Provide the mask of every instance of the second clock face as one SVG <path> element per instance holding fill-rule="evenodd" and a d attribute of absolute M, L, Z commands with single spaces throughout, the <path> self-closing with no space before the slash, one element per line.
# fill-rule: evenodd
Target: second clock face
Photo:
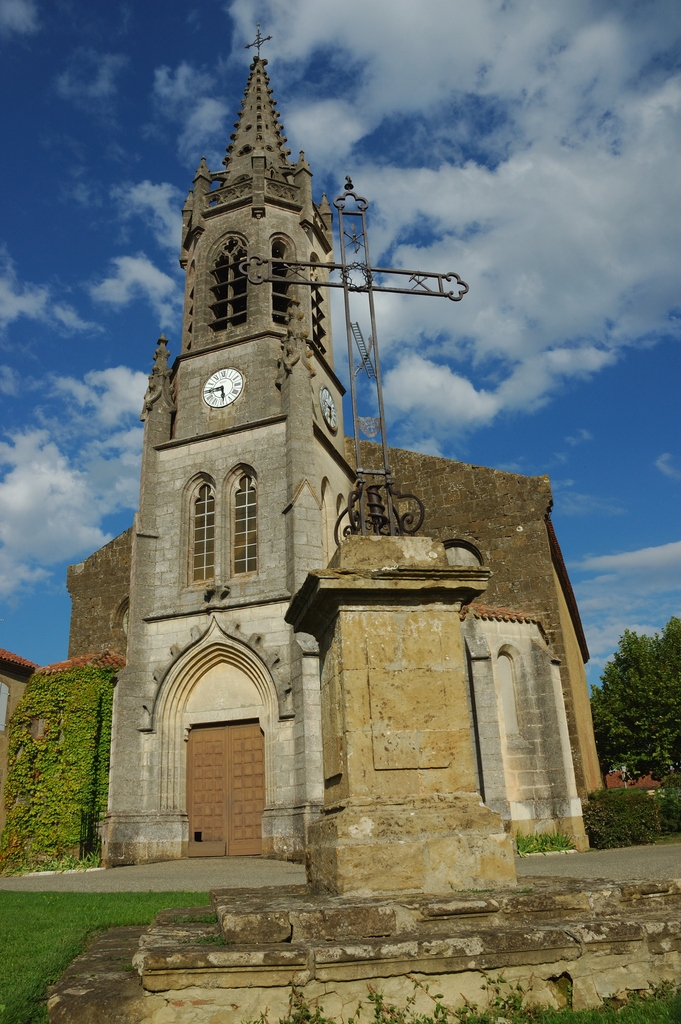
<path fill-rule="evenodd" d="M 326 386 L 322 386 L 319 393 L 319 400 L 322 413 L 324 420 L 331 431 L 335 433 L 338 425 L 338 420 L 335 403 L 331 394 Z"/>
<path fill-rule="evenodd" d="M 216 371 L 206 382 L 203 388 L 203 399 L 211 408 L 223 408 L 233 403 L 239 396 L 243 390 L 244 382 L 242 374 L 236 368 L 227 368 Z"/>

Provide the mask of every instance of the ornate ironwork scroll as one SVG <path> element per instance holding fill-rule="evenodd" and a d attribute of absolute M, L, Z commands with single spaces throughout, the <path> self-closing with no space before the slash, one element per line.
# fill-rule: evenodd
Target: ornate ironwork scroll
<path fill-rule="evenodd" d="M 369 204 L 365 198 L 357 195 L 350 177 L 346 176 L 345 190 L 334 201 L 339 220 L 340 264 L 299 261 L 276 261 L 276 274 L 273 260 L 255 255 L 239 265 L 251 284 L 281 283 L 283 270 L 289 283 L 317 288 L 339 288 L 343 289 L 350 376 L 350 384 L 357 471 L 357 481 L 335 526 L 335 541 L 350 534 L 371 535 L 413 535 L 421 528 L 425 515 L 424 505 L 420 498 L 397 491 L 393 483 L 389 460 L 374 300 L 374 294 L 378 292 L 446 298 L 458 303 L 470 289 L 458 274 L 420 271 L 397 268 L 373 267 L 370 260 L 366 215 Z M 358 407 L 357 374 L 363 369 L 374 388 L 378 416 L 360 416 Z M 350 296 L 354 293 L 367 295 L 371 330 L 368 345 L 359 326 L 351 317 Z M 371 438 L 381 434 L 382 468 L 363 466 L 360 432 Z M 330 274 L 337 272 L 338 280 L 317 280 L 320 268 Z M 385 279 L 407 277 L 404 288 Z M 355 345 L 361 361 L 355 368 Z M 405 511 L 400 511 L 400 502 L 407 502 Z"/>

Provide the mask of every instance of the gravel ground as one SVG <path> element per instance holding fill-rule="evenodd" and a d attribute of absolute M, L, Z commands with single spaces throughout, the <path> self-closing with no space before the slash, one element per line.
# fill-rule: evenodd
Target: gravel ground
<path fill-rule="evenodd" d="M 216 887 L 234 888 L 305 883 L 305 872 L 301 865 L 257 858 L 234 857 L 230 858 L 199 858 L 86 872 L 0 878 L 0 890 L 29 891 L 129 892 L 136 891 L 205 891 Z M 681 878 L 681 844 L 661 846 L 636 847 L 579 854 L 534 856 L 515 859 L 519 879 L 528 880 L 533 876 L 593 879 L 638 880 Z"/>

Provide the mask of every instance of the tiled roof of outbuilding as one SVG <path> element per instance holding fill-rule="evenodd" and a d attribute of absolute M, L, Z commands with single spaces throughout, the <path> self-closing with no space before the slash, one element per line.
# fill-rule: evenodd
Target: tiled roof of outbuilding
<path fill-rule="evenodd" d="M 492 620 L 517 622 L 534 623 L 541 627 L 541 620 L 526 613 L 502 607 L 490 606 L 477 603 L 473 603 L 462 608 L 460 614 L 462 619 L 466 618 L 468 614 L 473 614 L 476 618 Z"/>
<path fill-rule="evenodd" d="M 13 666 L 34 670 L 36 669 L 36 664 L 7 650 L 0 648 L 0 662 L 5 662 Z"/>
<path fill-rule="evenodd" d="M 122 668 L 125 664 L 125 659 L 120 655 L 114 652 L 107 650 L 103 651 L 79 656 L 60 662 L 37 668 L 36 671 L 41 674 L 53 674 L 59 672 L 68 670 L 72 668 L 90 665 L 98 667 L 107 667 Z"/>

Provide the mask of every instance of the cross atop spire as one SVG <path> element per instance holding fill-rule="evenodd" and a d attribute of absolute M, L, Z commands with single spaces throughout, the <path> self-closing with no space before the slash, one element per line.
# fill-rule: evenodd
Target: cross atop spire
<path fill-rule="evenodd" d="M 255 55 L 252 65 L 238 118 L 234 125 L 235 131 L 230 137 L 232 141 L 227 150 L 227 154 L 223 163 L 230 173 L 236 172 L 251 173 L 251 157 L 258 154 L 266 157 L 268 167 L 286 169 L 293 168 L 287 159 L 291 151 L 285 147 L 286 139 L 276 108 L 265 67 L 267 60 Z"/>
<path fill-rule="evenodd" d="M 248 49 L 253 47 L 257 47 L 257 55 L 260 59 L 260 48 L 263 43 L 272 39 L 271 34 L 264 38 L 261 34 L 261 27 L 259 22 L 257 25 L 257 31 L 255 40 L 250 44 L 246 44 L 245 48 Z"/>

